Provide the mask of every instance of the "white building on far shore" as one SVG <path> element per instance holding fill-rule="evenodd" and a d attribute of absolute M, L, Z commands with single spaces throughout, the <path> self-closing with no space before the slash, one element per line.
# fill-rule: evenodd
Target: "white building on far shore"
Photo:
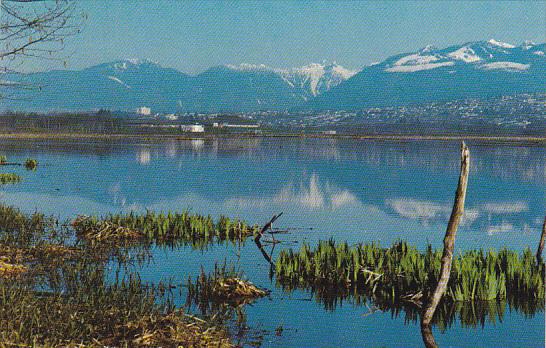
<path fill-rule="evenodd" d="M 204 126 L 202 125 L 197 124 L 193 125 L 181 125 L 180 127 L 183 132 L 202 133 L 205 131 Z"/>

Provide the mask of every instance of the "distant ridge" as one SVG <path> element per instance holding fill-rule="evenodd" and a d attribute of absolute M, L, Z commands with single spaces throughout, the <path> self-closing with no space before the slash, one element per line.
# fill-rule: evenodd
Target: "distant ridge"
<path fill-rule="evenodd" d="M 397 106 L 429 102 L 471 98 L 483 98 L 521 93 L 546 92 L 546 69 L 545 44 L 535 44 L 527 41 L 518 47 L 492 39 L 487 41 L 470 42 L 442 49 L 429 46 L 417 51 L 393 56 L 380 63 L 367 67 L 339 86 L 309 102 L 304 108 L 311 109 L 340 109 L 349 110 L 382 106 Z"/>
<path fill-rule="evenodd" d="M 481 98 L 520 93 L 546 92 L 546 67 L 545 44 L 537 44 L 527 41 L 518 46 L 491 39 L 462 44 L 440 49 L 428 46 L 417 51 L 396 55 L 355 72 L 335 63 L 310 64 L 299 68 L 279 69 L 261 65 L 244 64 L 213 67 L 198 75 L 192 76 L 145 59 L 128 59 L 101 64 L 77 71 L 61 70 L 18 75 L 6 74 L 1 78 L 5 82 L 23 82 L 40 88 L 29 91 L 13 89 L 11 99 L 2 100 L 1 110 L 49 111 L 54 110 L 88 110 L 104 108 L 114 110 L 133 110 L 141 106 L 151 107 L 153 112 L 245 112 L 265 110 L 350 110 L 371 107 L 401 105 L 469 98 Z"/>

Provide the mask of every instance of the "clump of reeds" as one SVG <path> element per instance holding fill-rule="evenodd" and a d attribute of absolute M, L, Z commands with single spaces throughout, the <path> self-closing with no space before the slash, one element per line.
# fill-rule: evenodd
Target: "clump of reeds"
<path fill-rule="evenodd" d="M 440 268 L 441 251 L 435 251 L 429 246 L 425 252 L 421 252 L 404 242 L 398 242 L 389 248 L 383 248 L 374 243 L 350 246 L 346 243 L 336 243 L 331 240 L 321 242 L 313 249 L 305 243 L 298 252 L 291 250 L 282 250 L 276 262 L 276 273 L 279 284 L 290 289 L 294 287 L 321 289 L 350 288 L 374 297 L 396 301 L 420 302 L 422 297 L 427 297 L 434 288 L 438 280 Z M 489 300 L 510 298 L 544 299 L 544 264 L 537 264 L 530 250 L 526 250 L 520 255 L 515 252 L 504 249 L 499 252 L 467 251 L 455 257 L 446 295 L 447 300 L 456 301 Z"/>
<path fill-rule="evenodd" d="M 22 179 L 19 175 L 12 173 L 0 173 L 0 184 L 11 184 L 20 182 Z"/>
<path fill-rule="evenodd" d="M 24 163 L 24 167 L 28 170 L 36 170 L 36 169 L 38 165 L 38 161 L 35 159 L 29 158 L 28 157 Z"/>
<path fill-rule="evenodd" d="M 246 280 L 242 279 L 242 275 L 232 268 L 228 268 L 225 264 L 221 267 L 216 264 L 213 272 L 207 275 L 202 268 L 200 275 L 196 278 L 194 283 L 189 277 L 187 285 L 188 290 L 187 301 L 187 305 L 196 304 L 201 310 L 205 314 L 221 305 L 226 304 L 233 306 L 241 306 L 252 302 L 257 299 L 268 295 L 270 291 L 258 287 Z"/>
<path fill-rule="evenodd" d="M 227 278 L 219 279 L 214 283 L 212 291 L 215 297 L 231 302 L 237 302 L 243 299 L 252 300 L 266 296 L 268 292 L 255 286 L 255 285 L 248 281 L 235 277 Z"/>
<path fill-rule="evenodd" d="M 35 245 L 44 240 L 53 241 L 61 241 L 65 236 L 64 232 L 59 227 L 57 220 L 53 217 L 47 217 L 43 214 L 36 212 L 32 214 L 25 214 L 17 208 L 0 204 L 0 243 L 13 246 L 22 247 L 29 247 Z"/>
<path fill-rule="evenodd" d="M 7 162 L 7 156 L 4 155 L 0 155 L 0 165 L 6 164 Z"/>
<path fill-rule="evenodd" d="M 148 210 L 145 214 L 134 213 L 109 215 L 103 218 L 92 217 L 76 220 L 73 226 L 80 235 L 87 235 L 89 227 L 96 231 L 97 226 L 110 226 L 108 230 L 123 228 L 127 231 L 135 231 L 143 235 L 145 239 L 160 245 L 164 244 L 171 245 L 179 243 L 188 244 L 201 248 L 214 241 L 230 241 L 235 242 L 242 241 L 251 236 L 259 230 L 258 226 L 251 226 L 240 220 L 232 220 L 223 216 L 215 222 L 212 217 L 195 214 L 191 214 L 187 211 L 180 213 L 157 213 Z M 136 233 L 131 237 L 137 237 Z"/>
<path fill-rule="evenodd" d="M 121 341 L 119 337 L 106 338 L 100 342 L 109 346 L 113 344 L 128 343 L 132 346 L 161 347 L 176 345 L 186 347 L 232 347 L 231 342 L 224 329 L 208 325 L 208 323 L 195 317 L 187 316 L 181 310 L 160 316 L 148 315 L 131 322 L 126 323 L 123 328 L 130 340 Z"/>
<path fill-rule="evenodd" d="M 116 245 L 136 242 L 144 238 L 144 234 L 136 230 L 113 223 L 109 221 L 83 216 L 78 216 L 72 223 L 72 225 L 75 229 L 78 237 L 85 240 L 93 245 Z"/>

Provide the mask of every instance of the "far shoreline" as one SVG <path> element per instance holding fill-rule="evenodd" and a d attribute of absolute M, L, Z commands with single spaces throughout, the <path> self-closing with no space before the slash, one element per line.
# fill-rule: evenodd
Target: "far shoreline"
<path fill-rule="evenodd" d="M 530 136 L 500 135 L 492 136 L 470 135 L 414 135 L 392 134 L 376 134 L 372 135 L 358 134 L 310 134 L 288 133 L 256 134 L 237 133 L 227 134 L 195 134 L 191 135 L 187 134 L 124 134 L 120 133 L 114 134 L 86 133 L 0 133 L 0 139 L 15 139 L 30 140 L 34 139 L 55 140 L 70 140 L 85 139 L 108 140 L 133 139 L 150 140 L 199 140 L 228 139 L 261 138 L 307 138 L 340 139 L 367 140 L 419 141 L 458 141 L 471 140 L 491 142 L 524 143 L 522 142 L 533 143 L 546 144 L 546 136 Z"/>

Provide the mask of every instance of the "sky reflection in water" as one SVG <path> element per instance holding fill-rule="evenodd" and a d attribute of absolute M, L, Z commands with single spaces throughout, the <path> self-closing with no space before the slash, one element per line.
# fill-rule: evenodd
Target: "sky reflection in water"
<path fill-rule="evenodd" d="M 0 153 L 8 155 L 10 160 L 21 161 L 28 157 L 37 158 L 40 164 L 37 172 L 26 172 L 21 168 L 11 168 L 25 178 L 21 184 L 0 188 L 0 199 L 29 211 L 37 210 L 67 218 L 80 214 L 98 214 L 134 210 L 191 210 L 199 213 L 240 217 L 251 223 L 264 224 L 274 213 L 285 212 L 276 226 L 292 228 L 313 228 L 294 231 L 287 239 L 313 243 L 320 239 L 347 240 L 352 243 L 378 241 L 387 246 L 399 238 L 423 248 L 429 243 L 440 247 L 451 209 L 459 168 L 459 142 L 406 142 L 312 139 L 269 139 L 251 138 L 144 143 L 135 141 L 105 142 L 81 141 L 2 141 Z M 457 238 L 456 249 L 511 247 L 515 249 L 536 248 L 546 204 L 546 148 L 542 146 L 490 144 L 470 141 L 472 161 L 465 216 Z M 362 345 L 373 331 L 375 345 L 390 345 L 400 333 L 408 345 L 421 345 L 417 324 L 404 325 L 403 318 L 393 319 L 386 313 L 378 313 L 364 319 L 365 308 L 345 305 L 331 312 L 309 299 L 309 294 L 300 291 L 289 295 L 277 289 L 272 295 L 274 301 L 262 300 L 246 311 L 253 326 L 272 329 L 281 324 L 298 332 L 287 331 L 285 336 L 265 338 L 275 345 L 322 345 L 326 336 L 333 342 L 345 342 L 349 345 Z M 525 331 L 523 345 L 533 346 L 544 338 L 543 313 L 525 321 L 518 313 L 508 313 L 501 324 L 487 326 L 483 329 L 462 329 L 457 325 L 435 339 L 442 345 L 466 346 L 483 342 L 509 342 L 518 329 Z M 157 251 L 154 263 L 143 270 L 143 279 L 154 280 L 173 277 L 184 279 L 201 265 L 211 270 L 215 260 L 236 259 L 233 248 L 218 245 L 205 253 L 187 250 Z M 239 263 L 251 279 L 258 284 L 271 288 L 267 275 L 267 266 L 254 246 L 247 245 Z M 348 322 L 356 335 L 342 336 Z M 313 317 L 313 326 L 307 321 Z M 295 310 L 304 317 L 294 315 Z"/>

